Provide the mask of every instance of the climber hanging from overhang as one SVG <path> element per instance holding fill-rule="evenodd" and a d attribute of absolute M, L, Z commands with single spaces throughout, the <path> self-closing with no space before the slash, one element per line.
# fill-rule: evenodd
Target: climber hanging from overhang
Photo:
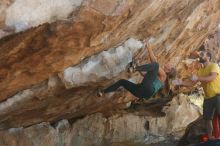
<path fill-rule="evenodd" d="M 129 68 L 130 73 L 131 72 L 135 72 L 136 71 L 140 72 L 143 77 L 142 83 L 136 84 L 124 79 L 122 79 L 118 81 L 112 85 L 104 89 L 100 89 L 98 90 L 98 94 L 99 96 L 103 96 L 103 94 L 116 91 L 119 87 L 123 87 L 130 92 L 135 96 L 140 99 L 141 98 L 148 99 L 158 92 L 161 88 L 167 87 L 169 83 L 169 79 L 175 76 L 176 72 L 174 68 L 169 65 L 164 65 L 166 66 L 162 67 L 158 64 L 157 59 L 154 54 L 152 50 L 152 46 L 149 45 L 145 39 L 144 44 L 145 48 L 148 50 L 151 63 L 139 66 L 138 66 L 133 62 Z M 141 73 L 145 71 L 145 74 Z"/>

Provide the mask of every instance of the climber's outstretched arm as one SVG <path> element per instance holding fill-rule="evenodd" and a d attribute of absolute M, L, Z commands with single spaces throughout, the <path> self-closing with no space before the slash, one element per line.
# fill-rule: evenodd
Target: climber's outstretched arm
<path fill-rule="evenodd" d="M 151 63 L 139 66 L 138 65 L 135 69 L 135 71 L 139 71 L 150 72 L 154 71 L 158 72 L 159 66 L 160 65 L 156 62 L 153 62 Z"/>
<path fill-rule="evenodd" d="M 197 81 L 185 80 L 184 81 L 181 79 L 175 79 L 177 80 L 173 80 L 172 83 L 173 85 L 178 86 L 192 87 L 197 83 Z"/>
<path fill-rule="evenodd" d="M 144 45 L 145 43 L 145 48 L 147 49 L 149 56 L 151 62 L 157 62 L 157 59 L 153 52 L 152 47 L 153 46 L 149 45 L 145 40 Z"/>
<path fill-rule="evenodd" d="M 198 82 L 192 82 L 194 81 L 186 80 L 188 81 L 183 81 L 181 86 L 192 87 Z"/>
<path fill-rule="evenodd" d="M 148 40 L 144 40 L 144 43 L 143 41 L 145 48 L 146 49 L 147 49 L 151 63 L 153 63 L 158 62 L 157 58 L 154 54 L 152 49 L 152 45 L 149 45 Z M 159 67 L 159 66 L 158 64 L 159 69 L 158 67 L 158 74 L 161 78 L 166 79 L 167 76 L 164 70 L 162 69 L 164 68 Z"/>

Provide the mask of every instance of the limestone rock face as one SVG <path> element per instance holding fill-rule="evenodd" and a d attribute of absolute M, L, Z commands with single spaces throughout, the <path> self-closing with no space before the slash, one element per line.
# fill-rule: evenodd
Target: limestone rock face
<path fill-rule="evenodd" d="M 126 142 L 136 145 L 144 145 L 149 146 L 149 144 L 154 144 L 156 145 L 164 141 L 169 137 L 172 136 L 173 140 L 180 137 L 185 130 L 185 127 L 194 120 L 191 117 L 197 118 L 199 115 L 198 111 L 192 103 L 191 105 L 187 96 L 182 95 L 174 98 L 164 109 L 166 116 L 164 117 L 154 117 L 143 115 L 141 116 L 134 113 L 114 114 L 107 118 L 102 114 L 94 114 L 86 117 L 82 119 L 78 120 L 73 123 L 68 122 L 68 120 L 64 120 L 60 121 L 52 126 L 47 123 L 43 123 L 39 124 L 26 128 L 13 128 L 6 130 L 0 132 L 0 145 L 9 146 L 51 146 L 55 145 L 66 146 L 112 146 L 116 145 L 117 146 Z M 178 101 L 180 105 L 176 104 Z M 189 116 L 183 116 L 187 114 Z"/>
<path fill-rule="evenodd" d="M 0 6 L 0 48 L 0 129 L 29 126 L 43 122 L 55 122 L 64 119 L 75 119 L 96 113 L 104 113 L 107 117 L 113 113 L 127 108 L 134 97 L 125 91 L 119 92 L 103 97 L 97 97 L 96 92 L 98 87 L 105 87 L 112 83 L 120 78 L 126 78 L 136 83 L 140 80 L 139 76 L 128 74 L 126 71 L 129 62 L 134 58 L 145 64 L 148 59 L 146 50 L 142 49 L 143 45 L 142 40 L 147 38 L 149 43 L 153 45 L 153 50 L 158 58 L 158 62 L 162 65 L 169 63 L 175 66 L 187 55 L 198 47 L 206 39 L 208 35 L 215 32 L 220 19 L 220 0 L 166 0 L 160 1 L 138 0 L 98 0 L 37 0 L 33 1 L 27 0 L 2 0 Z M 161 130 L 155 127 L 160 127 L 156 120 L 151 121 L 156 129 L 151 131 L 166 134 L 175 133 L 177 129 L 183 129 L 189 123 L 168 117 L 161 118 Z M 168 129 L 162 126 L 175 121 L 179 123 L 183 126 L 172 125 Z M 193 112 L 186 113 L 190 115 L 188 121 L 193 121 L 198 116 Z M 186 105 L 180 110 L 189 108 L 184 100 L 179 100 Z M 100 134 L 103 134 L 102 127 L 99 126 Z M 101 118 L 100 123 L 106 120 Z M 172 113 L 170 110 L 166 113 Z"/>
<path fill-rule="evenodd" d="M 201 135 L 205 134 L 206 133 L 205 122 L 202 118 L 201 116 L 200 118 L 199 118 L 195 121 L 189 125 L 188 126 L 185 133 L 181 139 L 178 143 L 178 146 L 186 146 L 190 145 L 189 146 L 193 144 L 198 144 L 200 141 Z"/>
<path fill-rule="evenodd" d="M 123 71 L 126 70 L 126 66 L 131 62 L 132 62 L 132 58 L 135 53 L 142 48 L 143 44 L 139 41 L 131 38 L 131 39 L 127 40 L 124 44 L 119 46 L 116 48 L 109 49 L 108 51 L 104 51 L 101 53 L 97 55 L 91 57 L 87 59 L 80 64 L 76 66 L 65 69 L 63 73 L 60 74 L 60 77 L 66 86 L 66 88 L 76 87 L 78 86 L 87 85 L 92 82 L 94 83 L 99 81 L 100 79 L 104 78 L 108 79 L 112 79 L 113 77 L 117 77 L 118 74 Z"/>
<path fill-rule="evenodd" d="M 219 61 L 220 51 L 220 27 L 218 27 L 217 31 L 212 35 L 208 37 L 205 41 L 205 48 L 211 52 L 212 54 L 212 58 L 213 56 L 212 60 L 217 63 L 219 64 L 220 60 Z"/>

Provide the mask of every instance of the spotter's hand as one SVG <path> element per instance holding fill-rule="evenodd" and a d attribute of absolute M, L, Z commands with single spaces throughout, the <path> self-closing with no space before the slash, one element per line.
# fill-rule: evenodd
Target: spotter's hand
<path fill-rule="evenodd" d="M 176 80 L 172 80 L 172 84 L 176 86 L 178 86 L 182 85 L 182 82 L 184 82 L 180 79 L 174 79 Z"/>
<path fill-rule="evenodd" d="M 190 80 L 194 82 L 198 81 L 198 76 L 196 75 L 192 75 L 190 79 L 192 79 Z"/>

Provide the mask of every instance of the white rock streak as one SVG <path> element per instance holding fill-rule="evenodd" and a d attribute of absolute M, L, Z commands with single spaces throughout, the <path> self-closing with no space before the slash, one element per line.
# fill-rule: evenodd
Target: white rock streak
<path fill-rule="evenodd" d="M 123 44 L 122 45 L 115 48 L 109 49 L 97 55 L 91 57 L 84 61 L 80 64 L 76 66 L 70 67 L 64 70 L 64 71 L 60 76 L 65 84 L 67 88 L 69 88 L 79 86 L 85 84 L 89 82 L 95 82 L 103 78 L 111 79 L 113 77 L 117 76 L 120 72 L 124 71 L 128 63 L 132 61 L 133 54 L 137 51 L 142 48 L 143 44 L 139 41 L 132 38 L 130 39 L 129 39 Z"/>
<path fill-rule="evenodd" d="M 34 26 L 37 26 L 44 23 L 49 22 L 49 23 L 60 19 L 64 19 L 68 17 L 68 15 L 72 12 L 79 6 L 80 6 L 83 0 L 15 0 L 15 2 L 7 9 L 6 14 L 6 25 L 17 28 L 16 29 L 16 31 L 22 31 Z"/>

